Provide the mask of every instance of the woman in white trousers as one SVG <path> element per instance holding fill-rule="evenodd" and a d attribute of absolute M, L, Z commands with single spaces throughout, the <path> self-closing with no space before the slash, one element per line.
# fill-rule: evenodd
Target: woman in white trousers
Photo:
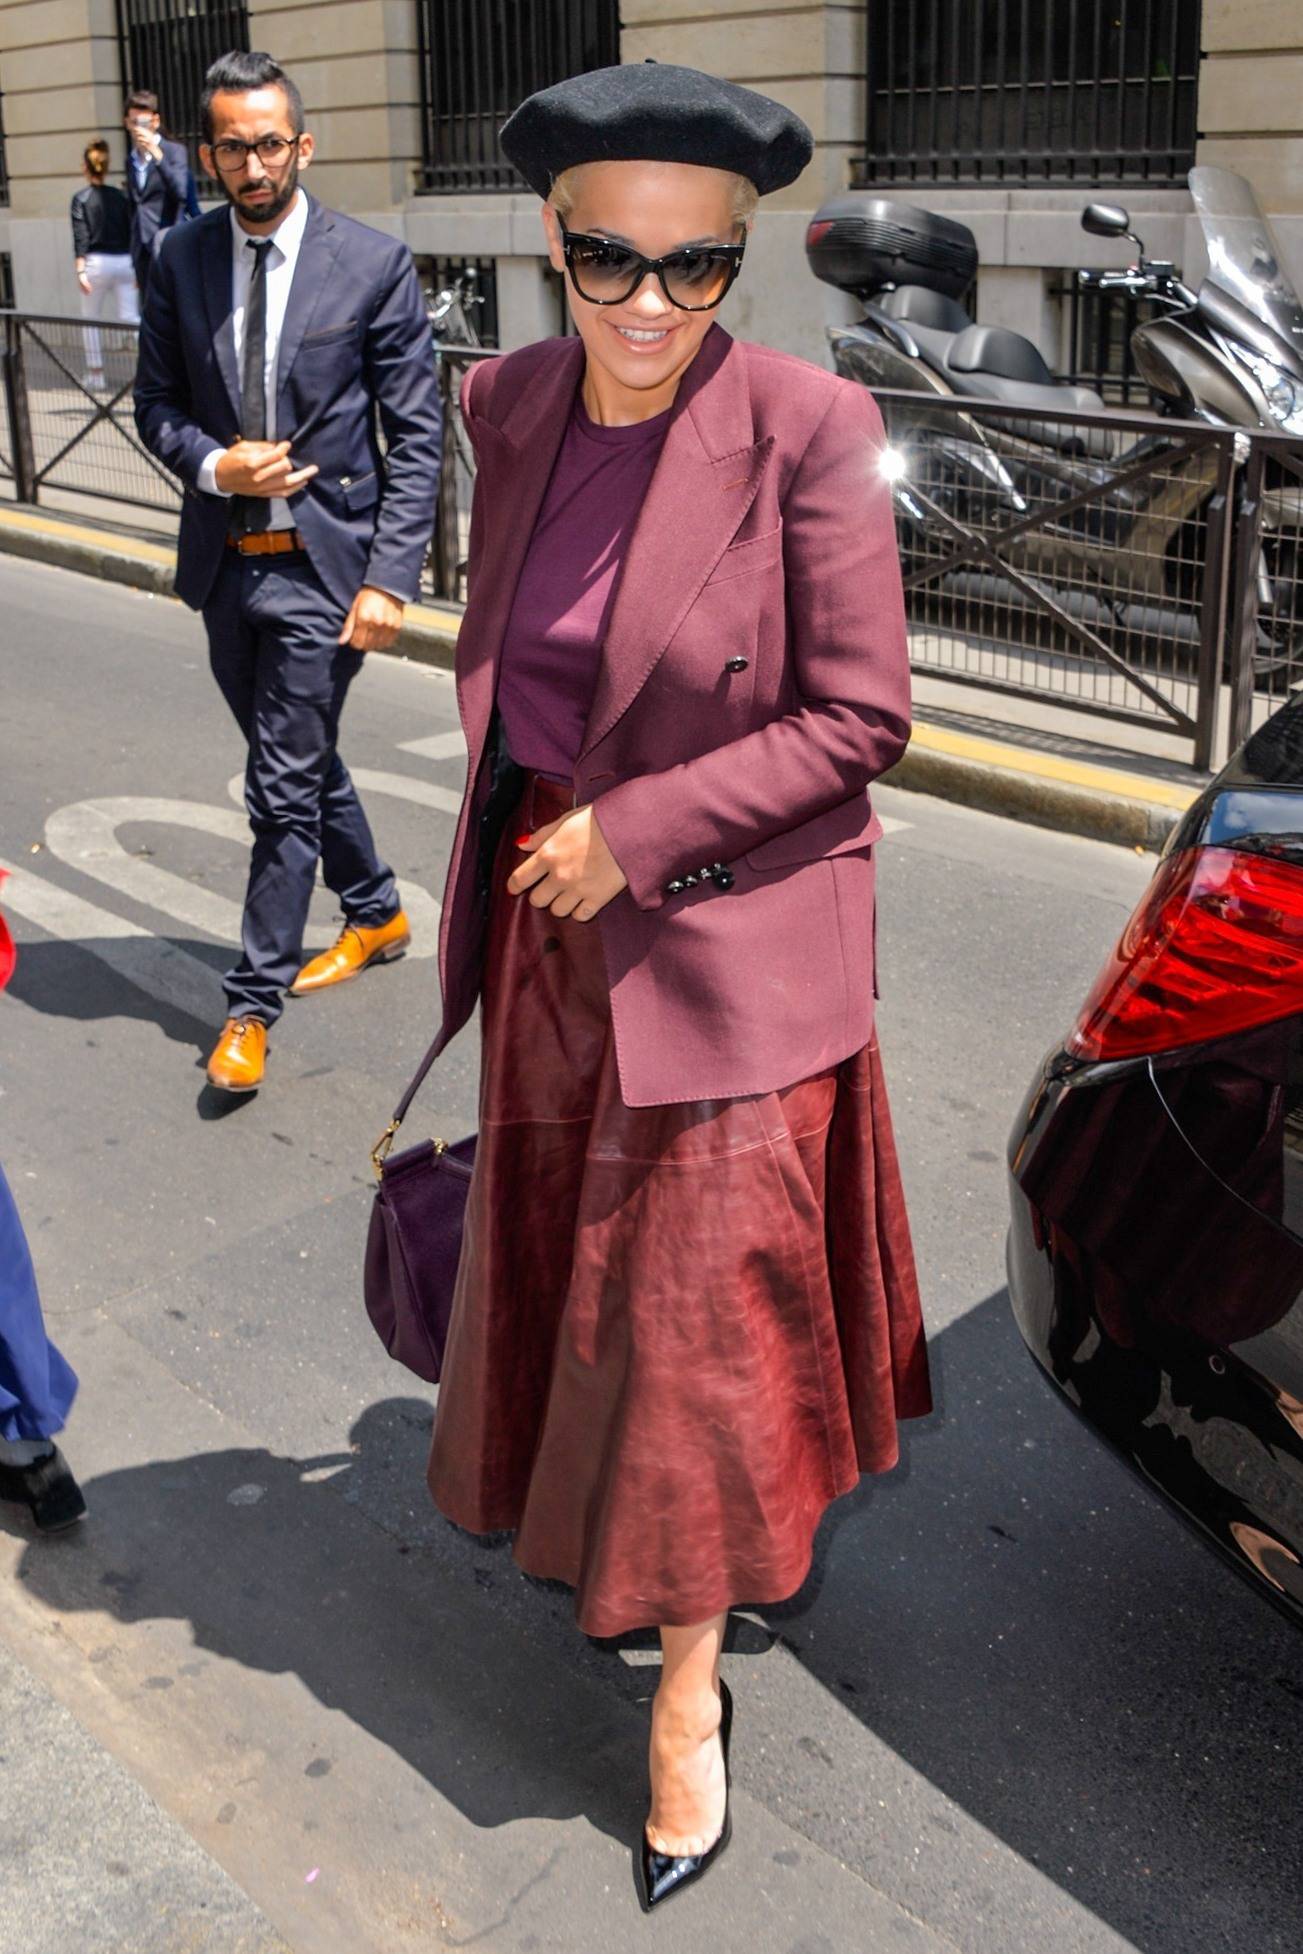
<path fill-rule="evenodd" d="M 130 252 L 130 211 L 124 194 L 106 181 L 110 160 L 108 144 L 100 138 L 88 144 L 83 155 L 83 171 L 86 181 L 70 200 L 75 262 L 83 316 L 88 322 L 108 318 L 107 301 L 112 294 L 117 319 L 125 324 L 139 324 L 139 298 Z M 84 335 L 84 384 L 91 389 L 103 388 L 105 381 L 101 335 L 95 323 L 88 323 Z"/>

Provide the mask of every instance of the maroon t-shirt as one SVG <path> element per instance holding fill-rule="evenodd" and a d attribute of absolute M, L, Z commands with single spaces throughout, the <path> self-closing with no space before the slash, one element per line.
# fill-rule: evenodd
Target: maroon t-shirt
<path fill-rule="evenodd" d="M 508 752 L 519 765 L 569 781 L 579 749 L 597 678 L 602 645 L 624 551 L 659 456 L 671 410 L 630 426 L 603 426 L 592 421 L 579 393 L 535 524 L 504 640 L 497 699 Z"/>

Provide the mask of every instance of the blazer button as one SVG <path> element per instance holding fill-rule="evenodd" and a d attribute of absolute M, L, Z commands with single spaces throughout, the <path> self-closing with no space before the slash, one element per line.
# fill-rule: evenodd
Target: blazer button
<path fill-rule="evenodd" d="M 727 660 L 723 670 L 733 673 L 745 670 L 749 662 L 745 656 L 736 656 Z"/>
<path fill-rule="evenodd" d="M 735 879 L 733 872 L 725 866 L 715 872 L 713 878 L 718 889 L 725 892 L 733 887 Z"/>

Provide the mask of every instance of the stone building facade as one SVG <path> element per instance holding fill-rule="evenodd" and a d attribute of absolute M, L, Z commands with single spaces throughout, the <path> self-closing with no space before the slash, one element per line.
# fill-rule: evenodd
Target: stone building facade
<path fill-rule="evenodd" d="M 1196 276 L 1202 265 L 1188 194 L 1180 180 L 1125 182 L 1075 167 L 1071 181 L 1027 181 L 989 154 L 979 180 L 901 180 L 889 160 L 867 152 L 866 75 L 891 37 L 908 37 L 917 21 L 943 22 L 931 53 L 925 35 L 891 57 L 909 97 L 930 63 L 945 68 L 956 116 L 966 112 L 959 59 L 943 42 L 946 20 L 1003 43 L 1006 0 L 805 0 L 621 0 L 614 25 L 622 60 L 657 58 L 705 68 L 773 93 L 805 117 L 816 137 L 815 157 L 800 181 L 764 204 L 743 277 L 720 315 L 733 331 L 825 360 L 824 324 L 850 315 L 852 303 L 813 281 L 801 249 L 806 223 L 819 202 L 857 180 L 968 221 L 980 242 L 979 314 L 1032 333 L 1055 364 L 1063 364 L 1062 274 L 1078 264 L 1124 264 L 1127 249 L 1082 234 L 1076 216 L 1092 194 L 1127 203 L 1151 253 L 1171 257 Z M 561 328 L 557 283 L 546 274 L 537 201 L 521 189 L 462 186 L 429 191 L 430 41 L 451 19 L 505 21 L 521 36 L 559 9 L 513 0 L 247 0 L 247 45 L 270 49 L 296 73 L 319 144 L 310 185 L 323 199 L 407 239 L 416 254 L 493 261 L 501 344 L 509 346 Z M 20 308 L 64 313 L 76 310 L 67 210 L 85 140 L 106 133 L 121 160 L 122 20 L 131 0 L 0 0 L 0 84 L 8 203 L 0 207 L 0 243 Z M 1186 9 L 1197 47 L 1197 160 L 1226 162 L 1250 177 L 1277 224 L 1294 271 L 1303 282 L 1303 0 L 1166 0 L 1167 9 Z M 179 14 L 202 15 L 213 0 L 176 0 Z M 1090 86 L 1088 63 L 1078 62 L 1067 93 Z M 1151 54 L 1144 72 L 1163 78 L 1163 57 Z M 1039 19 L 1059 1 L 1041 0 Z"/>

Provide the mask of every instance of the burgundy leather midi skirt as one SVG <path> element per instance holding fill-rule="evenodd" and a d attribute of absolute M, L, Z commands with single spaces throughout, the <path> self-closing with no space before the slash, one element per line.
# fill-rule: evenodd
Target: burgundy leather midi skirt
<path fill-rule="evenodd" d="M 823 1073 L 762 1096 L 629 1108 L 620 1095 L 599 926 L 556 917 L 506 893 L 505 880 L 521 857 L 513 836 L 555 818 L 572 804 L 567 789 L 530 776 L 518 819 L 508 822 L 494 867 L 483 986 L 479 1139 L 429 1465 L 430 1493 L 443 1514 L 472 1532 L 515 1530 L 514 1556 L 526 1571 L 573 1585 L 580 1628 L 600 1638 L 647 1625 L 692 1625 L 737 1604 L 782 1600 L 804 1581 L 819 1519 L 830 1502 L 898 1459 L 897 1420 L 930 1410 L 927 1359 L 910 1237 L 876 1041 Z"/>

